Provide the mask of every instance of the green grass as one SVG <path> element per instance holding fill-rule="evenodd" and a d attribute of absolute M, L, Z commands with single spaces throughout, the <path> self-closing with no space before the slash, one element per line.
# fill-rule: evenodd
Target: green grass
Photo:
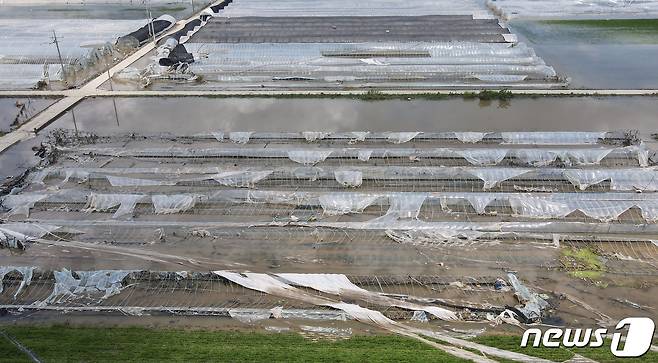
<path fill-rule="evenodd" d="M 5 337 L 0 334 L 0 362 L 3 363 L 7 362 L 16 363 L 31 362 L 31 360 Z"/>
<path fill-rule="evenodd" d="M 355 336 L 347 340 L 315 342 L 304 338 L 297 334 L 276 334 L 217 331 L 154 330 L 142 328 L 76 328 L 63 326 L 45 327 L 22 327 L 8 327 L 4 329 L 13 335 L 40 358 L 47 362 L 73 361 L 78 362 L 162 362 L 166 361 L 191 362 L 347 362 L 460 362 L 464 361 L 417 341 L 397 336 Z"/>
<path fill-rule="evenodd" d="M 606 266 L 599 256 L 593 250 L 586 248 L 579 249 L 575 248 L 562 248 L 560 260 L 564 269 L 569 272 L 569 275 L 575 278 L 584 279 L 595 281 L 600 279 L 606 270 Z"/>
<path fill-rule="evenodd" d="M 607 20 L 589 19 L 581 19 L 577 20 L 551 20 L 543 21 L 543 23 L 557 25 L 577 26 L 618 30 L 636 32 L 649 32 L 658 33 L 658 19 L 611 19 Z"/>

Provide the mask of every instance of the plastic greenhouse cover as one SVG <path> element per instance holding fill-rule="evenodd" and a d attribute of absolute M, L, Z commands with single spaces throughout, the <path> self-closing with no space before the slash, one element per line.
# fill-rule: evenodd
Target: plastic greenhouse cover
<path fill-rule="evenodd" d="M 64 269 L 61 271 L 54 271 L 55 283 L 52 293 L 42 302 L 37 304 L 45 305 L 61 303 L 73 299 L 83 297 L 96 298 L 101 300 L 117 294 L 123 289 L 122 281 L 126 276 L 135 271 L 127 270 L 109 270 L 87 271 L 75 271 L 79 278 L 75 278 L 70 270 Z"/>
<path fill-rule="evenodd" d="M 548 145 L 567 145 L 590 144 L 597 144 L 601 139 L 605 139 L 606 132 L 500 132 L 501 136 L 505 143 L 514 144 L 525 144 Z"/>
<path fill-rule="evenodd" d="M 174 185 L 177 183 L 174 181 L 152 180 L 148 179 L 141 179 L 115 176 L 107 175 L 106 177 L 109 182 L 112 186 L 118 187 L 131 186 L 155 186 Z"/>
<path fill-rule="evenodd" d="M 216 174 L 210 177 L 224 186 L 244 188 L 253 188 L 255 184 L 265 179 L 271 175 L 272 171 L 268 170 L 262 171 L 229 171 Z"/>
<path fill-rule="evenodd" d="M 289 159 L 295 162 L 306 165 L 314 165 L 326 159 L 332 154 L 332 150 L 289 150 L 287 153 Z"/>
<path fill-rule="evenodd" d="M 353 284 L 345 275 L 339 274 L 308 274 L 286 273 L 279 273 L 278 276 L 295 285 L 307 287 L 326 293 L 336 295 L 361 296 L 368 300 L 381 305 L 399 307 L 405 309 L 426 311 L 440 319 L 447 320 L 458 320 L 456 314 L 449 310 L 435 306 L 424 306 L 384 296 L 361 288 Z"/>
<path fill-rule="evenodd" d="M 327 193 L 329 194 L 324 194 L 319 197 L 319 202 L 323 209 L 325 214 L 330 215 L 340 215 L 354 213 L 360 213 L 369 206 L 381 198 L 379 195 L 364 194 L 356 193 Z"/>
<path fill-rule="evenodd" d="M 486 190 L 494 188 L 502 182 L 519 176 L 531 171 L 531 169 L 513 168 L 481 168 L 477 169 L 473 168 L 464 168 L 464 171 L 480 179 L 484 182 L 483 190 Z"/>
<path fill-rule="evenodd" d="M 194 208 L 199 197 L 198 195 L 193 195 L 181 194 L 179 195 L 155 195 L 151 196 L 152 201 L 156 214 L 171 214 L 184 212 Z"/>
<path fill-rule="evenodd" d="M 40 238 L 59 229 L 60 227 L 46 224 L 24 223 L 15 222 L 17 223 L 8 223 L 0 225 L 0 241 L 12 248 L 21 248 L 22 243 Z"/>
<path fill-rule="evenodd" d="M 324 139 L 325 138 L 331 134 L 328 132 L 317 132 L 305 131 L 307 132 L 302 132 L 302 136 L 309 142 L 311 142 Z"/>
<path fill-rule="evenodd" d="M 388 134 L 388 141 L 397 144 L 405 143 L 410 141 L 416 137 L 417 136 L 421 134 L 420 132 L 392 132 Z"/>
<path fill-rule="evenodd" d="M 229 139 L 234 142 L 238 144 L 246 144 L 249 140 L 253 132 L 230 132 L 229 135 Z"/>
<path fill-rule="evenodd" d="M 20 284 L 13 296 L 14 300 L 25 287 L 30 285 L 33 277 L 33 272 L 37 267 L 28 267 L 20 266 L 22 267 L 10 266 L 0 266 L 0 293 L 4 292 L 3 291 L 3 284 L 2 282 L 6 274 L 16 271 L 22 275 L 22 279 Z"/>
<path fill-rule="evenodd" d="M 33 208 L 36 203 L 48 197 L 48 194 L 20 194 L 18 195 L 8 195 L 2 198 L 0 205 L 5 208 L 9 209 L 8 215 L 15 215 L 20 214 L 29 217 L 30 209 Z"/>
<path fill-rule="evenodd" d="M 487 134 L 486 132 L 455 132 L 455 137 L 460 141 L 464 143 L 476 143 L 482 141 L 483 139 Z"/>
<path fill-rule="evenodd" d="M 341 170 L 339 171 L 335 171 L 334 173 L 336 181 L 343 186 L 348 187 L 360 187 L 363 181 L 362 176 L 362 171 Z"/>
<path fill-rule="evenodd" d="M 89 198 L 85 211 L 89 213 L 94 211 L 99 212 L 103 212 L 118 206 L 120 206 L 114 214 L 112 218 L 119 218 L 125 216 L 132 216 L 135 207 L 138 201 L 142 200 L 146 196 L 139 194 L 102 194 L 92 193 Z"/>

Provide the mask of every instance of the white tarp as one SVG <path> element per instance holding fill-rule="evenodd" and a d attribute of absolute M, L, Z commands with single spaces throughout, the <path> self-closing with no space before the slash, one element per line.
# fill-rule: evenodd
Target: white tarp
<path fill-rule="evenodd" d="M 120 206 L 114 214 L 112 218 L 119 218 L 125 216 L 132 216 L 135 207 L 137 203 L 144 198 L 144 195 L 134 194 L 102 194 L 92 193 L 89 197 L 86 205 L 85 212 L 89 213 L 94 212 L 105 212 L 115 207 Z"/>
<path fill-rule="evenodd" d="M 199 197 L 198 195 L 181 194 L 177 195 L 154 195 L 151 197 L 154 208 L 156 214 L 172 214 L 184 212 L 193 209 Z"/>
<path fill-rule="evenodd" d="M 374 203 L 380 198 L 378 195 L 374 195 L 354 193 L 328 193 L 320 196 L 319 201 L 325 214 L 330 215 L 340 215 L 354 213 L 362 213 L 364 209 L 365 209 Z"/>

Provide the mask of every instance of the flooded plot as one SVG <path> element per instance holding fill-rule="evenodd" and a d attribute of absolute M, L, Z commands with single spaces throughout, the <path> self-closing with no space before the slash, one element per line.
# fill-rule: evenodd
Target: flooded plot
<path fill-rule="evenodd" d="M 189 134 L 205 132 L 212 129 L 230 131 L 289 131 L 299 126 L 300 119 L 309 130 L 336 131 L 406 131 L 410 129 L 429 132 L 450 131 L 565 131 L 614 130 L 621 126 L 619 120 L 623 120 L 623 127 L 640 130 L 645 140 L 651 140 L 651 134 L 658 132 L 655 121 L 658 105 L 653 97 L 619 97 L 530 98 L 517 97 L 507 101 L 483 101 L 458 97 L 438 101 L 410 100 L 367 101 L 344 99 L 205 98 L 196 97 L 174 98 L 161 97 L 115 98 L 98 98 L 85 100 L 74 108 L 78 130 L 91 131 L 103 135 L 110 135 L 115 132 L 130 132 L 147 133 L 153 130 L 175 134 Z M 52 128 L 75 129 L 70 112 L 53 123 Z M 117 114 L 114 113 L 114 103 L 117 107 Z M 191 119 L 195 122 L 181 122 Z"/>
<path fill-rule="evenodd" d="M 658 58 L 658 46 L 656 42 L 656 23 L 650 20 L 588 21 L 530 21 L 518 19 L 511 22 L 510 26 L 516 33 L 536 50 L 539 56 L 554 67 L 560 76 L 568 77 L 572 88 L 633 89 L 655 88 L 658 84 L 658 77 L 650 62 L 645 60 Z"/>
<path fill-rule="evenodd" d="M 340 1 L 309 8 L 296 1 L 273 3 L 257 0 L 219 4 L 187 24 L 184 28 L 161 43 L 151 64 L 139 73 L 132 69 L 118 76 L 124 80 L 132 79 L 134 83 L 160 88 L 258 89 L 343 89 L 353 87 L 409 88 L 486 87 L 553 87 L 565 85 L 552 69 L 527 46 L 517 43 L 516 37 L 477 1 L 460 2 L 459 6 L 445 1 L 395 1 L 359 3 Z"/>

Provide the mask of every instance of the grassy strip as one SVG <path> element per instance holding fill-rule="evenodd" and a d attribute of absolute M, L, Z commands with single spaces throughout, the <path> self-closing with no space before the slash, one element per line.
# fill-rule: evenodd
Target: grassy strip
<path fill-rule="evenodd" d="M 355 336 L 347 340 L 315 342 L 304 338 L 297 334 L 275 334 L 216 331 L 156 330 L 140 328 L 76 328 L 63 326 L 41 327 L 20 327 L 5 328 L 13 335 L 45 361 L 142 362 L 184 361 L 241 362 L 447 362 L 460 362 L 464 361 L 417 341 L 397 336 Z"/>
<path fill-rule="evenodd" d="M 13 344 L 9 340 L 4 337 L 0 335 L 0 362 L 3 363 L 7 362 L 16 363 L 31 362 L 27 355 L 21 351 Z"/>
<path fill-rule="evenodd" d="M 543 23 L 555 25 L 578 26 L 626 31 L 635 32 L 645 32 L 658 33 L 658 19 L 582 19 L 577 20 L 549 20 L 543 21 Z"/>

